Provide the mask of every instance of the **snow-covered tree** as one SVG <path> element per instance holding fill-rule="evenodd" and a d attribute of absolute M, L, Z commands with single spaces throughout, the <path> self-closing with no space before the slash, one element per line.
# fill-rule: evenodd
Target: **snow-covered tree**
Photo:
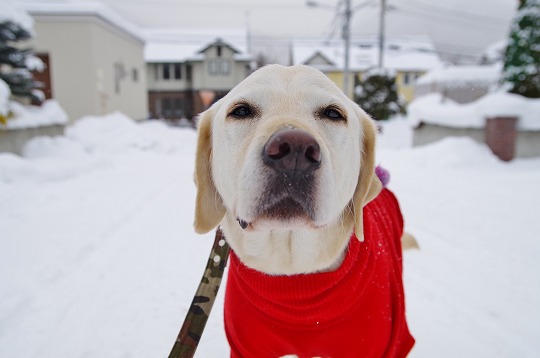
<path fill-rule="evenodd" d="M 508 87 L 510 92 L 522 95 L 531 98 L 540 98 L 540 0 L 520 0 L 519 8 L 515 17 L 512 22 L 509 40 L 505 55 L 505 60 L 503 72 L 503 77 L 504 85 Z"/>
<path fill-rule="evenodd" d="M 16 43 L 29 39 L 32 34 L 20 24 L 10 20 L 0 22 L 0 79 L 7 83 L 13 95 L 30 98 L 36 101 L 40 101 L 41 97 L 38 91 L 36 91 L 37 83 L 33 80 L 31 70 L 35 70 L 36 58 L 31 49 L 21 49 Z"/>
<path fill-rule="evenodd" d="M 385 120 L 395 115 L 405 113 L 405 103 L 398 95 L 395 82 L 395 76 L 385 71 L 378 70 L 369 72 L 363 76 L 362 80 L 355 84 L 355 94 L 354 99 L 356 103 L 376 120 Z"/>

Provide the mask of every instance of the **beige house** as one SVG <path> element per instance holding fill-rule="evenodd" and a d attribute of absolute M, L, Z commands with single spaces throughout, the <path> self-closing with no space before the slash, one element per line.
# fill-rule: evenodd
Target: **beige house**
<path fill-rule="evenodd" d="M 135 119 L 142 119 L 148 117 L 147 104 L 146 69 L 144 59 L 144 40 L 135 27 L 102 4 L 90 2 L 79 3 L 43 4 L 27 4 L 24 9 L 33 17 L 36 36 L 30 45 L 47 66 L 45 72 L 36 75 L 45 85 L 44 92 L 47 98 L 55 98 L 66 111 L 71 122 L 85 115 L 101 115 L 114 111 L 120 111 Z"/>
<path fill-rule="evenodd" d="M 145 58 L 147 65 L 147 79 L 149 94 L 149 108 L 151 117 L 177 121 L 183 118 L 191 119 L 197 114 L 203 111 L 211 104 L 226 94 L 249 74 L 252 57 L 247 53 L 245 32 L 241 30 L 200 30 L 179 29 L 173 30 L 148 31 L 147 36 L 147 45 L 145 51 Z"/>
<path fill-rule="evenodd" d="M 398 94 L 404 98 L 406 102 L 410 102 L 414 97 L 414 84 L 417 78 L 429 71 L 442 67 L 443 65 L 430 40 L 422 37 L 401 38 L 387 39 L 383 59 L 383 67 L 395 74 Z M 342 41 L 317 42 L 297 40 L 293 42 L 292 53 L 292 64 L 304 64 L 317 68 L 323 72 L 341 88 L 343 88 L 344 78 L 344 45 Z M 377 66 L 379 52 L 377 38 L 365 38 L 352 41 L 349 56 L 350 75 L 349 80 L 350 88 L 345 92 L 352 99 L 354 94 L 354 84 L 361 80 L 363 74 Z"/>

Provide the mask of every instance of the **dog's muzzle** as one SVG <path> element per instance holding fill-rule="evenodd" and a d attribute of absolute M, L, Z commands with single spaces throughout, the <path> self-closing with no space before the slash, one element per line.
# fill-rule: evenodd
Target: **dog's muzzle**
<path fill-rule="evenodd" d="M 279 130 L 270 137 L 262 148 L 261 159 L 266 169 L 265 171 L 266 181 L 256 206 L 255 218 L 273 221 L 284 225 L 299 220 L 306 223 L 314 221 L 315 213 L 315 195 L 317 179 L 316 171 L 321 167 L 321 150 L 317 141 L 311 134 L 304 130 L 288 127 Z M 252 226 L 251 222 L 246 221 L 241 218 L 236 218 L 242 230 Z"/>
<path fill-rule="evenodd" d="M 313 136 L 307 132 L 301 129 L 287 128 L 278 131 L 272 135 L 264 146 L 262 155 L 264 164 L 278 172 L 292 177 L 301 176 L 314 171 L 320 167 L 321 159 L 321 154 L 319 145 Z"/>

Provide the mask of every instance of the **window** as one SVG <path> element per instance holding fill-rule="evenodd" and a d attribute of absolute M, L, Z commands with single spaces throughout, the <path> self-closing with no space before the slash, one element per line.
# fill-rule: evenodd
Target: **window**
<path fill-rule="evenodd" d="M 134 82 L 137 82 L 138 80 L 138 70 L 135 68 L 133 68 L 132 71 L 132 78 Z"/>
<path fill-rule="evenodd" d="M 208 70 L 210 75 L 217 75 L 218 70 L 217 67 L 217 61 L 215 60 L 210 60 L 208 63 Z"/>
<path fill-rule="evenodd" d="M 168 63 L 164 63 L 163 65 L 162 63 L 162 69 L 163 79 L 170 79 L 170 67 Z"/>
<path fill-rule="evenodd" d="M 221 60 L 223 61 L 220 61 L 220 73 L 223 75 L 228 75 L 230 71 L 229 61 L 225 60 Z"/>
<path fill-rule="evenodd" d="M 411 80 L 411 74 L 409 73 L 404 73 L 403 78 L 403 84 L 407 86 L 410 84 Z"/>
<path fill-rule="evenodd" d="M 183 116 L 183 102 L 181 98 L 175 98 L 174 101 L 174 118 L 182 118 Z"/>
<path fill-rule="evenodd" d="M 181 79 L 181 74 L 182 76 L 181 69 L 181 64 L 179 63 L 174 63 L 174 78 L 177 79 Z"/>
<path fill-rule="evenodd" d="M 173 107 L 172 109 L 173 104 L 171 98 L 164 98 L 162 101 L 162 115 L 166 118 L 168 118 L 172 116 Z"/>
<path fill-rule="evenodd" d="M 210 75 L 229 75 L 230 71 L 230 63 L 228 60 L 224 60 L 220 59 L 221 60 L 209 60 L 208 65 L 208 70 Z"/>
<path fill-rule="evenodd" d="M 191 65 L 186 65 L 186 79 L 187 81 L 191 81 L 192 73 L 192 69 Z"/>
<path fill-rule="evenodd" d="M 221 57 L 222 55 L 222 47 L 220 46 L 218 46 L 216 47 L 217 57 Z"/>

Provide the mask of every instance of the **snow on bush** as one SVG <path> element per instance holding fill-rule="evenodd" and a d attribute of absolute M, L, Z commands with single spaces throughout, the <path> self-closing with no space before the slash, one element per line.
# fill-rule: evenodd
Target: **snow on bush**
<path fill-rule="evenodd" d="M 57 124 L 66 124 L 68 121 L 68 117 L 66 113 L 56 100 L 47 100 L 40 106 L 25 106 L 13 101 L 9 102 L 10 109 L 14 117 L 8 121 L 6 126 L 8 130 L 13 129 L 31 128 Z"/>

